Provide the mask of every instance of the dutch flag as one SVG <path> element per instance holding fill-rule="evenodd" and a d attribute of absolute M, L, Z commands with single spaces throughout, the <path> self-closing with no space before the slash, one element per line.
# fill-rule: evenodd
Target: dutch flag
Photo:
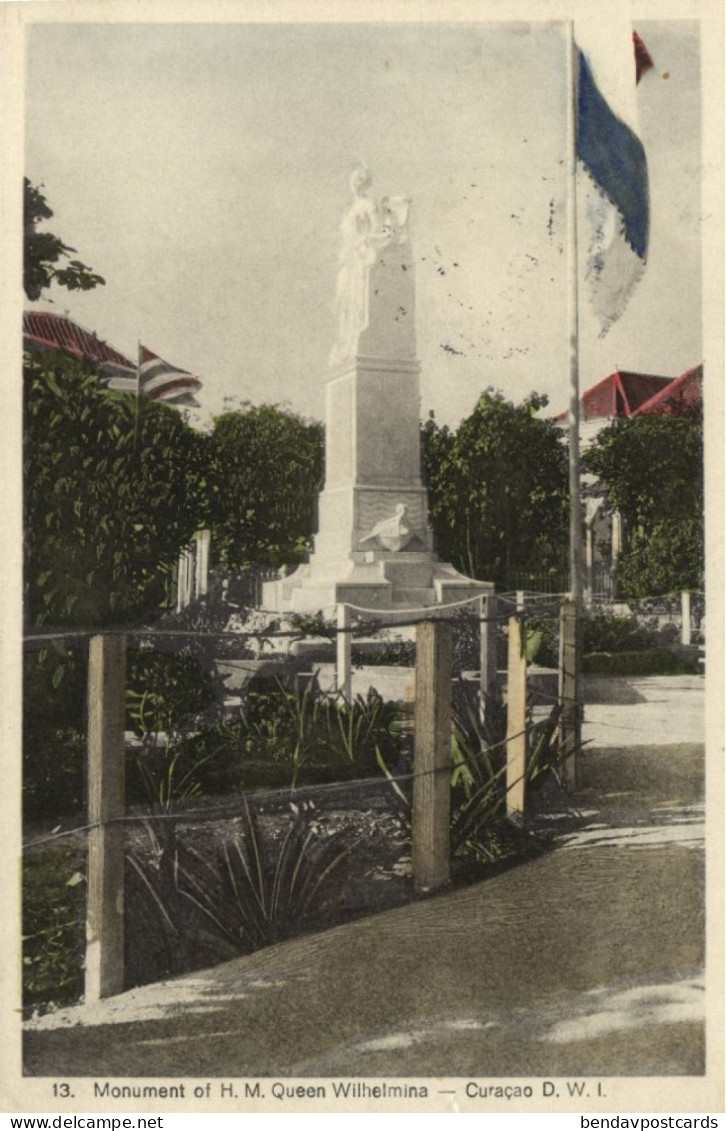
<path fill-rule="evenodd" d="M 646 154 L 638 132 L 636 109 L 636 84 L 653 63 L 642 40 L 621 22 L 592 20 L 576 25 L 576 150 L 578 166 L 579 228 L 583 222 L 586 230 L 586 286 L 603 335 L 621 315 L 645 267 L 649 241 L 649 190 Z"/>

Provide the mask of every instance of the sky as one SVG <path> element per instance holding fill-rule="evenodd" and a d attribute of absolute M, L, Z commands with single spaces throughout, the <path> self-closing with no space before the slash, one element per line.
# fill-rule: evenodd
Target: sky
<path fill-rule="evenodd" d="M 559 23 L 387 25 L 281 24 L 37 24 L 27 29 L 26 174 L 45 191 L 55 218 L 47 225 L 108 281 L 105 287 L 77 295 L 58 288 L 34 308 L 64 312 L 134 359 L 139 340 L 163 358 L 202 377 L 203 419 L 247 401 L 281 403 L 322 420 L 328 357 L 337 332 L 333 307 L 340 218 L 350 199 L 347 176 L 360 159 L 373 169 L 373 196 L 400 194 L 412 197 L 411 229 L 417 268 L 417 335 L 423 416 L 432 409 L 441 423 L 456 425 L 489 385 L 517 402 L 534 390 L 548 395 L 553 412 L 568 407 L 569 337 L 565 244 L 567 175 L 565 35 Z M 638 86 L 640 130 L 648 155 L 652 209 L 651 242 L 647 270 L 624 316 L 602 340 L 584 299 L 580 335 L 580 382 L 583 390 L 618 368 L 674 376 L 701 361 L 700 164 L 701 160 L 699 30 L 696 23 L 643 21 L 637 28 L 656 64 Z"/>

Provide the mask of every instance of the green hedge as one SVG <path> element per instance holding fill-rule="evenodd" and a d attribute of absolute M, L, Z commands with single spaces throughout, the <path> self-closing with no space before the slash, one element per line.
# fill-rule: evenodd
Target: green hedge
<path fill-rule="evenodd" d="M 83 988 L 84 928 L 85 912 L 85 883 L 78 883 L 80 871 L 86 868 L 76 848 L 64 844 L 29 852 L 23 862 L 22 874 L 23 928 L 23 1004 L 25 1008 L 52 1003 L 62 1005 L 78 1000 Z"/>
<path fill-rule="evenodd" d="M 663 675 L 694 674 L 698 669 L 698 665 L 667 649 L 654 648 L 647 650 L 614 653 L 596 652 L 584 655 L 583 670 L 585 674 L 619 675 Z"/>

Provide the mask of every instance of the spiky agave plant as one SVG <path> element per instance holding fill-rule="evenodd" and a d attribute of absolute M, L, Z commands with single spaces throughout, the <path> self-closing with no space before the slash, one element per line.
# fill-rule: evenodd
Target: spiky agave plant
<path fill-rule="evenodd" d="M 385 701 L 377 689 L 370 687 L 366 696 L 359 694 L 349 701 L 340 693 L 332 702 L 334 709 L 328 713 L 332 732 L 331 740 L 337 751 L 342 751 L 345 761 L 364 771 L 369 767 L 373 768 L 374 761 L 382 747 L 388 752 L 400 741 L 403 725 L 402 714 L 397 704 L 391 701 Z"/>
<path fill-rule="evenodd" d="M 486 701 L 481 711 L 466 694 L 457 695 L 455 688 L 452 751 L 452 801 L 450 830 L 452 855 L 455 860 L 483 864 L 531 851 L 540 841 L 531 830 L 508 816 L 506 803 L 507 749 L 505 734 L 506 715 L 500 704 Z M 557 739 L 557 725 L 561 709 L 556 705 L 546 720 L 533 724 L 530 711 L 525 777 L 527 789 L 539 788 L 551 774 L 557 777 L 562 751 Z"/>
<path fill-rule="evenodd" d="M 215 868 L 195 852 L 198 868 L 181 867 L 179 871 L 178 883 L 180 894 L 202 912 L 220 935 L 240 950 L 251 950 L 274 943 L 295 933 L 312 919 L 316 900 L 325 881 L 341 865 L 353 846 L 342 845 L 343 833 L 322 837 L 311 811 L 291 804 L 291 818 L 278 848 L 265 843 L 259 817 L 245 805 L 239 835 L 223 844 Z"/>

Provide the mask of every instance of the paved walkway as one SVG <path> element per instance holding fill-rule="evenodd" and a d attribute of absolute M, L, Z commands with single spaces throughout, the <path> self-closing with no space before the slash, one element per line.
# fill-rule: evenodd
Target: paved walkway
<path fill-rule="evenodd" d="M 700 742 L 625 747 L 613 741 L 609 747 L 588 748 L 583 757 L 583 789 L 574 800 L 583 819 L 560 836 L 553 851 L 468 888 L 449 892 L 322 933 L 294 940 L 196 974 L 135 990 L 94 1006 L 66 1009 L 25 1026 L 25 1071 L 31 1075 L 136 1076 L 524 1076 L 690 1075 L 704 1072 L 703 895 L 703 750 Z"/>
<path fill-rule="evenodd" d="M 675 676 L 607 677 L 587 676 L 584 681 L 585 713 L 584 740 L 595 746 L 637 746 L 661 743 L 669 744 L 704 742 L 705 728 L 704 675 L 682 675 Z"/>

